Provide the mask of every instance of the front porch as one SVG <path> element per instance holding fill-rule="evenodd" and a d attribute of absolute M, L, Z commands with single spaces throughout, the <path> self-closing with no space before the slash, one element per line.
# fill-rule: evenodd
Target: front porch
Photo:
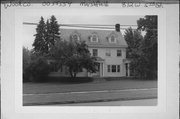
<path fill-rule="evenodd" d="M 123 61 L 125 65 L 125 75 L 126 77 L 130 77 L 131 76 L 130 73 L 130 60 L 128 59 L 124 59 Z"/>
<path fill-rule="evenodd" d="M 105 60 L 100 57 L 96 57 L 97 67 L 97 72 L 96 73 L 92 73 L 88 72 L 88 77 L 103 77 L 104 75 L 104 62 Z"/>

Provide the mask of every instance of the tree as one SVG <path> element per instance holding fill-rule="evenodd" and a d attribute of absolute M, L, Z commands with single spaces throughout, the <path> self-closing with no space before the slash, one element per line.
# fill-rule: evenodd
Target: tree
<path fill-rule="evenodd" d="M 133 69 L 134 73 L 134 75 L 140 77 L 144 79 L 157 79 L 157 16 L 145 16 L 144 18 L 140 18 L 137 22 L 138 26 L 137 30 L 133 31 L 132 29 L 127 29 L 125 32 L 125 40 L 126 40 L 128 45 L 127 52 L 127 58 L 130 58 L 131 60 L 131 64 L 130 68 Z M 139 33 L 143 31 L 145 32 L 145 36 L 142 38 L 141 34 Z"/>
<path fill-rule="evenodd" d="M 69 41 L 59 41 L 54 45 L 56 46 L 52 48 L 51 53 L 52 53 L 51 55 L 57 62 L 58 66 L 62 66 L 63 65 L 67 67 L 69 72 L 71 76 L 71 77 L 75 78 L 77 73 L 83 70 L 83 68 L 87 70 L 87 71 L 92 73 L 95 72 L 96 72 L 96 64 L 95 60 L 96 60 L 93 56 L 92 58 L 89 52 L 88 47 L 85 43 L 86 42 L 76 41 L 71 40 Z"/>
<path fill-rule="evenodd" d="M 29 65 L 30 65 L 31 59 L 31 53 L 27 48 L 23 47 L 23 81 L 28 81 L 28 72 L 26 70 Z"/>
<path fill-rule="evenodd" d="M 60 40 L 60 27 L 54 15 L 53 14 L 49 20 L 47 20 L 46 25 L 46 29 L 47 35 L 46 40 L 46 44 L 48 48 L 48 53 L 50 51 L 51 47 L 53 47 L 57 40 Z"/>
<path fill-rule="evenodd" d="M 34 44 L 33 42 L 34 50 L 35 52 L 40 54 L 43 55 L 48 55 L 51 48 L 52 47 L 53 47 L 56 41 L 60 39 L 60 31 L 58 23 L 55 17 L 56 16 L 51 16 L 50 20 L 47 20 L 46 24 L 44 21 L 44 19 L 42 16 L 41 19 L 38 25 L 37 26 L 36 30 L 35 39 Z"/>
<path fill-rule="evenodd" d="M 142 73 L 140 73 L 143 68 L 142 63 L 138 63 L 141 61 L 141 52 L 142 54 L 140 47 L 141 49 L 141 44 L 143 40 L 143 36 L 141 34 L 138 30 L 133 30 L 131 27 L 125 30 L 125 34 L 124 37 L 128 45 L 127 52 L 127 58 L 131 59 L 130 70 L 131 70 L 131 74 L 137 77 L 141 74 Z"/>
<path fill-rule="evenodd" d="M 137 30 L 133 30 L 131 27 L 127 29 L 126 28 L 124 37 L 128 45 L 127 52 L 127 58 L 133 58 L 133 55 L 138 53 L 136 52 L 139 51 L 143 38 L 143 37 L 139 31 Z"/>
<path fill-rule="evenodd" d="M 29 81 L 39 82 L 43 82 L 47 81 L 48 77 L 48 73 L 49 74 L 51 70 L 50 70 L 51 68 L 49 64 L 47 62 L 46 58 L 43 56 L 33 57 L 33 56 L 32 54 L 32 58 L 30 63 L 26 69 L 26 73 L 27 71 L 26 75 Z"/>
<path fill-rule="evenodd" d="M 35 37 L 34 44 L 33 42 L 34 50 L 35 52 L 41 54 L 47 53 L 48 49 L 46 43 L 45 44 L 46 40 L 45 42 L 47 34 L 46 33 L 46 25 L 44 21 L 44 19 L 45 18 L 41 17 L 41 20 L 40 20 L 38 25 L 37 25 Z"/>
<path fill-rule="evenodd" d="M 147 78 L 152 79 L 157 78 L 157 44 L 157 18 L 156 14 L 155 16 L 151 15 L 153 16 L 145 16 L 144 18 L 140 18 L 137 22 L 138 26 L 138 30 L 145 31 L 146 33 L 144 37 L 144 39 L 142 43 L 141 48 L 142 53 L 141 55 L 141 59 L 144 65 L 144 72 L 143 74 L 145 78 Z"/>

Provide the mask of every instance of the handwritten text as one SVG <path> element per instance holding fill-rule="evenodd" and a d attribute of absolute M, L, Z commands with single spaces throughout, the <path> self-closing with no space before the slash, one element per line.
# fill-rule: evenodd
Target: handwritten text
<path fill-rule="evenodd" d="M 31 3 L 29 2 L 25 2 L 19 1 L 17 2 L 13 1 L 9 1 L 11 2 L 4 3 L 4 8 L 6 9 L 10 7 L 27 7 L 31 6 Z"/>

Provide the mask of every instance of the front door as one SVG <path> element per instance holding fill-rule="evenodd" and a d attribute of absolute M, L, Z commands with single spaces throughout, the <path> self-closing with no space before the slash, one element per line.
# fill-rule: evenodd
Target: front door
<path fill-rule="evenodd" d="M 100 63 L 98 63 L 97 67 L 96 76 L 99 77 L 100 75 Z"/>

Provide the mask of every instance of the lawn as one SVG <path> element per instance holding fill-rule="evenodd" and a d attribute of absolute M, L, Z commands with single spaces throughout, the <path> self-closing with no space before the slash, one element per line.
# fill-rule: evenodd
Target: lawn
<path fill-rule="evenodd" d="M 112 80 L 108 81 L 108 80 L 101 81 L 97 81 L 81 83 L 75 83 L 69 84 L 71 83 L 53 82 L 39 83 L 35 83 L 29 82 L 23 83 L 23 94 L 34 94 L 57 93 L 74 92 L 88 91 L 92 91 L 109 90 L 118 90 L 131 89 L 135 89 L 152 88 L 157 88 L 157 80 L 143 80 L 125 79 L 122 79 L 118 80 Z"/>

